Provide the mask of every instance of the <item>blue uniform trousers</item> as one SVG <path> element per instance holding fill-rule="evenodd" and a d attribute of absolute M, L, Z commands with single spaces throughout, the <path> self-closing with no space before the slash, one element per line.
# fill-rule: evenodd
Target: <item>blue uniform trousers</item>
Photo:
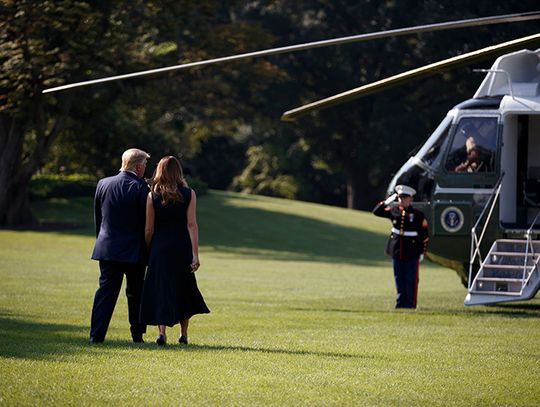
<path fill-rule="evenodd" d="M 416 308 L 417 302 L 417 295 L 419 271 L 419 259 L 400 260 L 393 257 L 393 265 L 395 282 L 397 294 L 396 303 L 396 308 Z"/>

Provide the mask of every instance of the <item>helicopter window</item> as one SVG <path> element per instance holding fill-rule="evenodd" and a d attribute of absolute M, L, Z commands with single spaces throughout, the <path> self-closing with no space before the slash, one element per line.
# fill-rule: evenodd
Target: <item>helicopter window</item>
<path fill-rule="evenodd" d="M 497 138 L 497 117 L 473 117 L 461 119 L 457 127 L 453 142 L 445 164 L 446 170 L 452 172 L 492 172 L 495 170 L 494 166 Z"/>
<path fill-rule="evenodd" d="M 436 169 L 439 165 L 443 153 L 448 142 L 448 134 L 452 119 L 449 115 L 441 123 L 433 133 L 432 135 L 416 155 L 416 157 L 423 161 L 427 165 L 433 169 Z"/>
<path fill-rule="evenodd" d="M 412 187 L 417 191 L 415 199 L 419 201 L 429 201 L 431 196 L 434 184 L 434 175 L 440 164 L 442 156 L 446 148 L 449 139 L 448 135 L 452 120 L 452 116 L 447 116 L 440 124 L 414 157 L 411 157 L 401 168 L 394 177 L 390 185 L 392 191 L 397 184 L 404 184 Z"/>
<path fill-rule="evenodd" d="M 410 160 L 405 163 L 394 177 L 390 185 L 392 190 L 394 189 L 396 185 L 402 184 L 410 186 L 416 190 L 415 200 L 420 201 L 429 201 L 434 183 L 434 179 L 431 173 L 424 168 L 420 167 L 412 156 Z"/>

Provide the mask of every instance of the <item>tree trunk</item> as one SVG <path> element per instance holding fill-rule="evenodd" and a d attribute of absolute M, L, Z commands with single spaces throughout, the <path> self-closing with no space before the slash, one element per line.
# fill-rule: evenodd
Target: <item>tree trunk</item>
<path fill-rule="evenodd" d="M 355 167 L 351 165 L 349 168 L 346 168 L 347 176 L 347 208 L 351 209 L 368 210 L 372 209 L 377 199 L 373 190 L 367 179 L 368 169 L 363 166 Z"/>
<path fill-rule="evenodd" d="M 366 209 L 367 202 L 365 202 L 365 194 L 363 193 L 365 189 L 365 183 L 358 174 L 363 174 L 358 169 L 356 170 L 349 170 L 347 177 L 347 208 L 352 209 Z"/>
<path fill-rule="evenodd" d="M 36 223 L 36 218 L 32 215 L 28 201 L 27 194 L 29 179 L 24 179 L 21 172 L 22 160 L 22 154 L 24 139 L 24 130 L 20 127 L 15 119 L 3 113 L 0 117 L 0 226 L 10 226 Z"/>
<path fill-rule="evenodd" d="M 6 215 L 2 225 L 7 227 L 21 225 L 32 225 L 37 223 L 37 219 L 33 214 L 31 210 L 28 198 L 28 189 L 29 181 L 25 183 L 20 183 L 15 186 L 15 192 L 9 195 L 9 204 L 7 208 Z"/>
<path fill-rule="evenodd" d="M 356 197 L 356 190 L 354 181 L 350 175 L 348 175 L 347 178 L 347 208 L 350 209 L 354 209 L 354 204 Z"/>
<path fill-rule="evenodd" d="M 29 203 L 28 194 L 29 183 L 33 175 L 42 165 L 50 147 L 60 131 L 64 129 L 66 120 L 71 104 L 71 97 L 68 97 L 63 105 L 60 114 L 47 133 L 47 120 L 43 110 L 43 104 L 40 98 L 35 102 L 35 126 L 32 133 L 35 137 L 31 151 L 25 153 L 25 138 L 27 131 L 16 118 L 6 113 L 0 113 L 0 227 L 6 227 L 36 224 L 37 220 L 32 213 Z"/>

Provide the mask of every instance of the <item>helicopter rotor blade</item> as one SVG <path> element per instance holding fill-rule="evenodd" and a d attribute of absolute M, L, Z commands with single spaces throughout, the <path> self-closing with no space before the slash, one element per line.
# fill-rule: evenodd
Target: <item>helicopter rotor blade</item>
<path fill-rule="evenodd" d="M 519 49 L 528 43 L 540 42 L 540 34 L 535 34 L 530 36 L 524 37 L 457 56 L 411 70 L 365 85 L 338 94 L 327 98 L 316 101 L 294 109 L 287 111 L 282 115 L 281 120 L 285 122 L 293 122 L 298 118 L 303 116 L 311 112 L 324 109 L 369 95 L 393 87 L 397 86 L 405 82 L 437 73 L 457 66 L 466 64 L 476 60 L 485 58 L 494 54 L 507 52 Z"/>
<path fill-rule="evenodd" d="M 172 71 L 185 69 L 219 63 L 273 55 L 329 46 L 345 44 L 362 41 L 426 32 L 446 30 L 460 28 L 531 20 L 540 19 L 540 11 L 529 12 L 486 17 L 431 24 L 356 35 L 281 47 L 223 57 L 154 69 L 90 80 L 44 89 L 41 93 L 50 93 L 85 86 L 101 83 L 126 79 Z"/>

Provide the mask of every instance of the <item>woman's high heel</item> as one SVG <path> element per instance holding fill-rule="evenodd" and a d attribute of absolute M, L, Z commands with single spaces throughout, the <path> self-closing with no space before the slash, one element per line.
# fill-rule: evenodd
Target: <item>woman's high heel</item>
<path fill-rule="evenodd" d="M 166 343 L 166 339 L 165 335 L 160 334 L 156 340 L 156 343 L 161 346 L 164 346 Z"/>

